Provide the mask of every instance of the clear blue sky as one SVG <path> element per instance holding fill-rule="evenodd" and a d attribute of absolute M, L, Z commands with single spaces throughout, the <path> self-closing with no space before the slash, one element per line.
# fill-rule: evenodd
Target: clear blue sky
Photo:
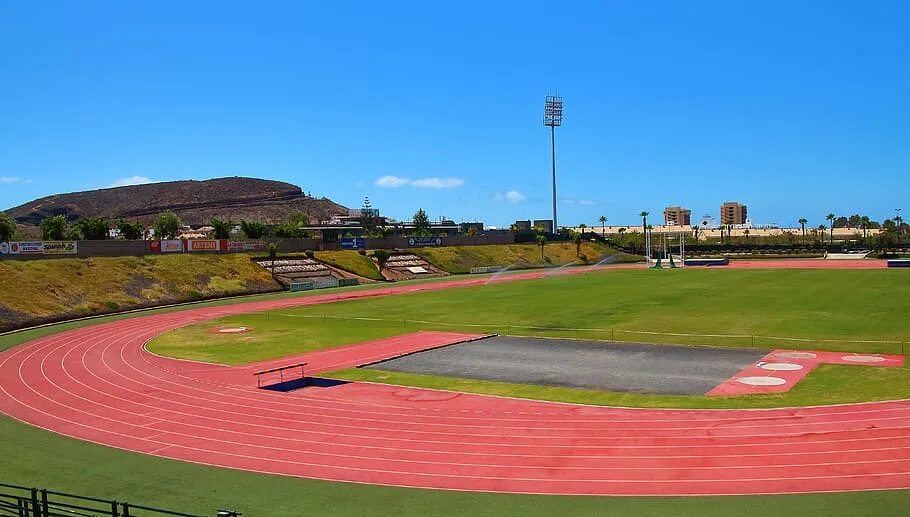
<path fill-rule="evenodd" d="M 118 182 L 194 179 L 239 175 L 284 180 L 356 208 L 366 194 L 384 214 L 406 220 L 420 206 L 432 215 L 504 225 L 519 218 L 549 218 L 549 135 L 541 120 L 544 95 L 557 91 L 566 98 L 565 124 L 557 133 L 561 224 L 592 223 L 605 214 L 612 224 L 633 224 L 642 209 L 656 215 L 669 203 L 692 208 L 693 217 L 716 213 L 724 199 L 746 202 L 754 222 L 793 225 L 802 216 L 819 225 L 827 213 L 866 213 L 878 219 L 892 216 L 895 206 L 909 212 L 910 110 L 910 2 L 890 2 L 705 2 L 659 1 L 559 2 L 318 2 L 155 2 L 2 2 L 0 16 L 0 209 L 48 194 L 108 186 Z"/>

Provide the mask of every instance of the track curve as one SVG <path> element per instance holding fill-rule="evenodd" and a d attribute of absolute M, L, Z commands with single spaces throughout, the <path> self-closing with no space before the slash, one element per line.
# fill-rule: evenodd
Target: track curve
<path fill-rule="evenodd" d="M 338 481 L 440 489 L 549 494 L 641 495 L 703 495 L 814 492 L 910 488 L 910 401 L 898 401 L 823 407 L 764 410 L 660 410 L 590 407 L 361 383 L 280 393 L 257 390 L 248 367 L 232 368 L 160 357 L 145 351 L 144 344 L 155 336 L 180 326 L 234 314 L 347 299 L 480 284 L 482 280 L 468 280 L 192 309 L 95 325 L 39 339 L 0 353 L 0 411 L 24 422 L 68 436 L 141 453 L 236 469 Z M 348 347 L 339 352 L 362 358 L 385 349 Z M 324 367 L 343 364 L 323 356 L 318 358 Z M 407 347 L 411 344 L 395 340 L 377 346 Z M 509 277 L 516 279 L 540 276 L 534 273 Z"/>

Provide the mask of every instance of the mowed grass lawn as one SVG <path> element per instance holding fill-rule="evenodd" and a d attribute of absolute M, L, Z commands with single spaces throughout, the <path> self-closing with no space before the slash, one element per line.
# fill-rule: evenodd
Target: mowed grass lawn
<path fill-rule="evenodd" d="M 225 364 L 241 364 L 422 330 L 450 330 L 526 335 L 727 346 L 902 353 L 902 339 L 909 338 L 904 301 L 910 292 L 903 272 L 798 270 L 779 271 L 690 269 L 673 271 L 617 270 L 420 293 L 234 316 L 173 331 L 151 342 L 150 349 L 161 354 Z M 623 393 L 525 385 L 358 369 L 343 370 L 329 377 L 569 402 L 625 406 L 723 408 L 793 406 L 910 398 L 910 365 L 900 368 L 822 365 L 790 392 L 781 394 L 716 398 Z M 249 326 L 254 331 L 237 335 L 219 335 L 208 331 L 213 327 Z M 788 341 L 780 338 L 808 339 L 804 341 Z"/>
<path fill-rule="evenodd" d="M 616 515 L 633 516 L 682 515 L 764 517 L 772 515 L 826 516 L 879 515 L 903 515 L 910 506 L 910 491 L 891 491 L 781 496 L 612 498 L 602 497 L 527 496 L 404 489 L 306 480 L 208 467 L 121 451 L 59 436 L 15 421 L 6 417 L 0 417 L 0 452 L 3 458 L 0 481 L 10 482 L 212 515 L 217 508 L 228 507 L 243 511 L 245 516 L 299 516 L 313 511 L 324 517 L 347 516 L 438 516 L 451 515 L 494 516 L 561 515 L 584 516 Z M 0 350 L 49 334 L 110 319 L 71 323 L 0 337 Z"/>

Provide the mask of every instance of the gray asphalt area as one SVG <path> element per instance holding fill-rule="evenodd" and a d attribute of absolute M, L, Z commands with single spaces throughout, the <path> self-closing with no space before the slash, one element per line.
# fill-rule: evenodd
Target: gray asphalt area
<path fill-rule="evenodd" d="M 694 347 L 499 336 L 425 351 L 365 366 L 372 369 L 516 383 L 596 389 L 613 391 L 658 394 L 703 395 L 747 366 L 761 359 L 769 351 L 747 349 Z"/>

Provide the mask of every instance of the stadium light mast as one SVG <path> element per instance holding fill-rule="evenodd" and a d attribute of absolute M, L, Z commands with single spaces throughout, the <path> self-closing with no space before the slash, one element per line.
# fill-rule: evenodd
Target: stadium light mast
<path fill-rule="evenodd" d="M 551 133 L 551 153 L 552 175 L 552 214 L 553 234 L 558 233 L 557 212 L 556 164 L 555 151 L 555 128 L 562 125 L 563 111 L 563 97 L 548 95 L 545 101 L 544 125 L 550 127 Z"/>

